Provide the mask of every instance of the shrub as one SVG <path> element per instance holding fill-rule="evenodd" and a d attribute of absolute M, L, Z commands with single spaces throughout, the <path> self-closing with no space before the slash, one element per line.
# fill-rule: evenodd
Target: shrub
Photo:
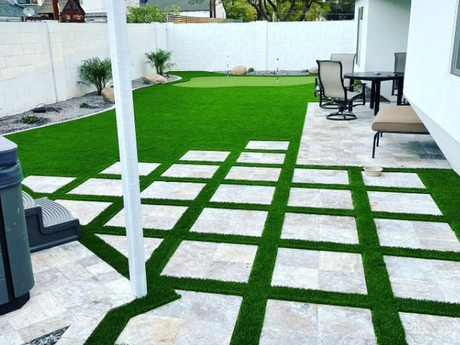
<path fill-rule="evenodd" d="M 156 52 L 154 52 L 146 53 L 147 61 L 151 66 L 155 68 L 156 72 L 161 75 L 164 75 L 165 72 L 171 68 L 174 64 L 170 63 L 169 61 L 171 58 L 172 53 L 173 52 L 160 49 Z"/>
<path fill-rule="evenodd" d="M 109 58 L 102 60 L 96 57 L 97 58 L 91 58 L 83 61 L 83 63 L 78 69 L 80 79 L 77 83 L 95 87 L 97 91 L 98 95 L 101 95 L 102 90 L 112 78 L 111 62 Z"/>
<path fill-rule="evenodd" d="M 39 120 L 39 118 L 37 116 L 33 115 L 25 115 L 21 118 L 21 122 L 25 124 L 34 124 L 38 122 Z"/>
<path fill-rule="evenodd" d="M 247 72 L 249 73 L 253 73 L 255 71 L 254 68 L 250 67 Z"/>
<path fill-rule="evenodd" d="M 128 7 L 127 20 L 128 23 L 140 23 L 163 22 L 167 22 L 167 15 L 178 15 L 180 11 L 180 8 L 176 6 L 172 6 L 168 7 L 165 11 L 161 11 L 157 5 L 143 5 L 138 7 Z"/>

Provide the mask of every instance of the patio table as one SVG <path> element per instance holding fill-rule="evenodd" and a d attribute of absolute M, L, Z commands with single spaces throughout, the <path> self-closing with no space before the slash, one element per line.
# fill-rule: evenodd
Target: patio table
<path fill-rule="evenodd" d="M 371 93 L 370 108 L 374 110 L 374 115 L 377 115 L 380 107 L 380 96 L 381 82 L 383 81 L 398 80 L 397 105 L 402 105 L 403 92 L 404 78 L 404 73 L 386 72 L 356 72 L 352 73 L 345 73 L 344 78 L 350 79 L 352 85 L 355 79 L 359 80 L 370 81 L 372 82 L 371 89 Z"/>

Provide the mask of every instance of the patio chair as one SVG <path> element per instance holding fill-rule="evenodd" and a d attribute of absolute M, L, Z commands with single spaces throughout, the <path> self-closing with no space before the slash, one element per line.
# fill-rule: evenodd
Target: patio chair
<path fill-rule="evenodd" d="M 394 72 L 399 73 L 403 73 L 405 72 L 406 58 L 406 53 L 404 52 L 396 52 L 395 55 Z M 397 95 L 397 93 L 399 85 L 399 80 L 393 80 L 392 93 L 393 97 Z"/>
<path fill-rule="evenodd" d="M 327 116 L 327 119 L 341 121 L 356 119 L 356 115 L 351 112 L 353 107 L 357 105 L 365 105 L 365 97 L 364 86 L 361 93 L 349 91 L 344 84 L 342 63 L 340 61 L 322 60 L 317 60 L 318 68 L 318 75 L 324 97 L 337 104 L 338 111 Z"/>

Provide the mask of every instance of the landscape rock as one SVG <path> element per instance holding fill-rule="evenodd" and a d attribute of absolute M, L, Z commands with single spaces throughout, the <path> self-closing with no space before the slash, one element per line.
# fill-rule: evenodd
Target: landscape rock
<path fill-rule="evenodd" d="M 115 103 L 114 91 L 113 86 L 107 86 L 109 87 L 105 87 L 102 91 L 102 95 L 104 99 L 108 102 L 113 103 Z"/>
<path fill-rule="evenodd" d="M 167 79 L 163 76 L 155 73 L 153 73 L 145 76 L 143 79 L 146 84 L 163 84 L 167 83 Z"/>
<path fill-rule="evenodd" d="M 319 67 L 315 66 L 313 67 L 312 67 L 308 69 L 309 73 L 313 74 L 317 74 L 318 72 L 318 68 Z"/>
<path fill-rule="evenodd" d="M 246 67 L 245 67 L 241 65 L 239 66 L 237 66 L 232 69 L 232 74 L 235 75 L 245 75 L 247 71 Z"/>

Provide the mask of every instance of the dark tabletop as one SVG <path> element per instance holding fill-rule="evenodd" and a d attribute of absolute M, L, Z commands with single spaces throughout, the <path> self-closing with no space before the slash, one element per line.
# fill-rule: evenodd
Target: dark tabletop
<path fill-rule="evenodd" d="M 343 76 L 346 78 L 364 80 L 388 80 L 399 79 L 404 77 L 404 73 L 386 72 L 356 72 L 352 73 L 347 73 Z M 380 74 L 375 74 L 378 73 Z"/>

